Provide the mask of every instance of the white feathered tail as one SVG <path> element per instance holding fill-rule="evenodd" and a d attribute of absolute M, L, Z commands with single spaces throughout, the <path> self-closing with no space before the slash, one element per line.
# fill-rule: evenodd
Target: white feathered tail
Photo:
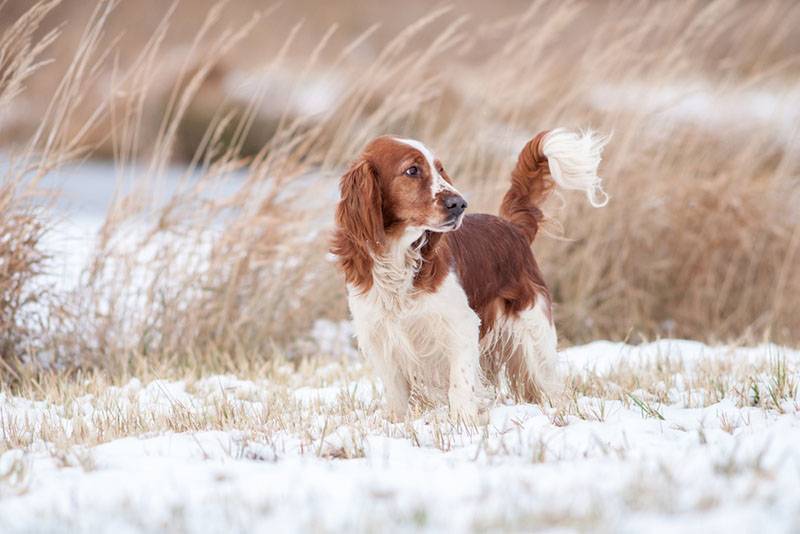
<path fill-rule="evenodd" d="M 519 155 L 516 167 L 512 173 L 512 183 L 501 204 L 500 215 L 520 228 L 532 243 L 543 217 L 539 207 L 555 184 L 564 189 L 584 191 L 591 205 L 595 207 L 605 206 L 610 199 L 602 187 L 602 181 L 598 174 L 598 168 L 601 161 L 602 152 L 607 140 L 591 131 L 577 133 L 560 128 L 549 131 L 541 132 L 528 142 Z"/>

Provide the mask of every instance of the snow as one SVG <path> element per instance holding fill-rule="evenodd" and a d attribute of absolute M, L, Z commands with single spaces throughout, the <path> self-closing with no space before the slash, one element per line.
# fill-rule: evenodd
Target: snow
<path fill-rule="evenodd" d="M 800 96 L 796 86 L 764 86 L 745 88 L 734 86 L 715 86 L 705 79 L 683 79 L 672 83 L 653 84 L 641 81 L 629 81 L 623 84 L 607 84 L 597 86 L 592 92 L 590 99 L 593 106 L 605 112 L 627 111 L 634 109 L 639 112 L 652 114 L 660 120 L 656 123 L 663 126 L 665 120 L 686 124 L 699 124 L 710 130 L 732 132 L 752 136 L 755 129 L 762 128 L 772 131 L 774 141 L 789 147 L 796 146 L 800 132 L 798 125 L 800 118 L 800 108 L 796 105 Z"/>
<path fill-rule="evenodd" d="M 638 347 L 601 341 L 561 352 L 564 374 L 612 381 L 622 367 L 642 376 L 668 361 L 682 378 L 673 382 L 668 404 L 652 401 L 652 385 L 642 384 L 638 395 L 649 402 L 663 419 L 621 399 L 579 396 L 576 411 L 558 416 L 555 408 L 500 402 L 489 410 L 487 424 L 468 430 L 446 424 L 444 409 L 436 409 L 408 422 L 390 423 L 382 417 L 379 386 L 367 370 L 350 360 L 322 365 L 307 375 L 287 367 L 269 379 L 245 380 L 227 374 L 194 381 L 132 381 L 99 394 L 76 397 L 69 406 L 0 393 L 1 451 L 13 422 L 77 425 L 79 419 L 99 422 L 109 410 L 122 414 L 127 407 L 150 418 L 175 416 L 175 408 L 201 414 L 226 401 L 254 415 L 270 409 L 281 411 L 274 420 L 188 432 L 150 431 L 96 443 L 33 441 L 28 447 L 7 449 L 0 457 L 0 532 L 36 532 L 275 531 L 430 531 L 521 530 L 635 532 L 796 532 L 800 527 L 800 429 L 798 390 L 800 352 L 774 346 L 747 348 L 713 347 L 690 341 L 664 340 Z M 780 359 L 794 387 L 776 407 L 750 406 L 730 389 L 718 402 L 698 402 L 684 392 L 714 361 L 753 375 L 753 380 L 769 383 L 769 376 L 755 376 Z"/>
<path fill-rule="evenodd" d="M 624 363 L 642 365 L 652 364 L 661 359 L 673 357 L 678 359 L 682 365 L 691 368 L 704 360 L 721 358 L 741 363 L 756 364 L 766 359 L 787 358 L 794 363 L 800 362 L 800 352 L 773 344 L 766 344 L 755 347 L 711 347 L 699 341 L 676 339 L 665 339 L 642 345 L 630 345 L 605 341 L 596 341 L 586 345 L 569 348 L 561 352 L 560 359 L 564 371 L 591 371 L 604 376 Z"/>

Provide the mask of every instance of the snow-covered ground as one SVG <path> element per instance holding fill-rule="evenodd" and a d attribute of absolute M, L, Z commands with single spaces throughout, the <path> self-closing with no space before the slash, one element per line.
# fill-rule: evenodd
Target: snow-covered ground
<path fill-rule="evenodd" d="M 695 342 L 666 340 L 636 347 L 602 341 L 561 352 L 568 397 L 548 407 L 497 402 L 482 425 L 469 429 L 451 427 L 441 410 L 423 414 L 405 423 L 389 423 L 382 414 L 380 386 L 357 361 L 325 362 L 298 368 L 278 365 L 268 378 L 242 380 L 228 375 L 181 381 L 132 381 L 120 387 L 76 386 L 36 400 L 0 395 L 0 532 L 93 532 L 184 531 L 191 532 L 386 531 L 461 531 L 740 532 L 800 532 L 800 392 L 800 353 L 779 347 L 713 348 Z"/>

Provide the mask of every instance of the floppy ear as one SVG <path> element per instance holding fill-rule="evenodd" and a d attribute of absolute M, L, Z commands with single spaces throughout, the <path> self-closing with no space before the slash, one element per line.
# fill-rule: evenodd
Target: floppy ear
<path fill-rule="evenodd" d="M 341 179 L 340 184 L 341 199 L 338 206 L 336 215 L 338 225 L 358 244 L 373 250 L 380 250 L 383 246 L 385 237 L 384 232 L 382 210 L 382 201 L 379 183 L 369 162 L 362 160 L 354 165 Z"/>
<path fill-rule="evenodd" d="M 338 256 L 339 265 L 344 272 L 347 282 L 353 284 L 361 290 L 366 292 L 372 285 L 372 251 L 382 251 L 385 239 L 382 211 L 382 200 L 378 180 L 369 162 L 362 160 L 354 165 L 341 179 L 340 184 L 341 198 L 336 211 L 336 220 L 337 226 L 333 239 L 332 253 Z"/>

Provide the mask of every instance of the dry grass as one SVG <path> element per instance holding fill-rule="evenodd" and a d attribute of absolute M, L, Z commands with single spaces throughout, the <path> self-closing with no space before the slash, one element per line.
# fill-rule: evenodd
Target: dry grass
<path fill-rule="evenodd" d="M 23 182 L 19 174 L 15 174 L 15 161 L 3 162 L 4 179 L 0 185 L 0 366 L 2 375 L 14 374 L 20 355 L 31 352 L 31 338 L 36 332 L 36 314 L 29 311 L 42 299 L 42 289 L 35 286 L 35 280 L 43 273 L 46 257 L 39 244 L 46 230 L 46 217 L 41 206 L 40 194 L 35 191 L 32 184 Z M 36 40 L 33 35 L 43 19 L 53 7 L 54 3 L 42 3 L 33 7 L 0 35 L 0 126 L 9 109 L 23 89 L 25 83 L 40 64 L 42 55 L 58 34 L 51 32 Z"/>
<path fill-rule="evenodd" d="M 390 132 L 419 137 L 435 149 L 476 206 L 494 210 L 517 152 L 528 135 L 552 126 L 589 126 L 614 135 L 602 168 L 613 201 L 605 210 L 592 210 L 578 197 L 548 207 L 554 223 L 535 248 L 557 302 L 556 319 L 564 343 L 600 337 L 676 335 L 706 339 L 750 339 L 764 337 L 795 345 L 800 327 L 800 270 L 794 268 L 800 245 L 800 222 L 797 211 L 800 140 L 796 127 L 783 128 L 779 111 L 762 120 L 739 110 L 728 122 L 670 114 L 699 84 L 715 102 L 742 102 L 761 90 L 783 106 L 797 95 L 799 60 L 794 44 L 800 9 L 789 2 L 772 1 L 755 10 L 747 2 L 610 4 L 600 9 L 582 4 L 536 3 L 513 18 L 476 23 L 440 8 L 389 38 L 383 33 L 375 54 L 358 54 L 375 42 L 374 30 L 349 35 L 345 45 L 335 27 L 318 39 L 303 63 L 297 63 L 295 44 L 307 41 L 300 25 L 286 30 L 283 47 L 266 52 L 255 73 L 262 82 L 243 102 L 219 92 L 220 80 L 232 74 L 231 59 L 253 32 L 270 25 L 274 12 L 231 24 L 222 5 L 210 9 L 178 54 L 167 48 L 174 12 L 168 8 L 146 40 L 119 56 L 115 36 L 104 33 L 116 5 L 102 1 L 89 21 L 35 133 L 24 143 L 10 144 L 14 164 L 2 179 L 13 188 L 29 184 L 48 171 L 97 149 L 114 156 L 120 188 L 77 289 L 52 299 L 44 328 L 25 333 L 58 368 L 101 368 L 122 377 L 165 365 L 187 370 L 258 372 L 276 355 L 302 356 L 299 341 L 319 317 L 345 318 L 342 282 L 325 257 L 329 203 L 317 192 L 330 190 L 343 165 L 374 135 Z M 24 31 L 5 32 L 24 60 L 0 61 L 26 73 L 56 35 L 40 28 L 41 17 L 25 16 Z M 334 106 L 305 114 L 292 104 L 322 74 L 339 80 Z M 263 116 L 273 75 L 291 72 L 288 95 L 278 116 Z M 156 193 L 170 162 L 188 153 L 192 155 L 177 191 L 165 196 Z M 676 91 L 666 104 L 649 105 L 649 94 L 666 87 Z M 20 84 L 3 82 L 6 103 L 21 99 Z M 183 134 L 189 124 L 201 124 L 187 153 Z M 253 132 L 264 135 L 254 148 Z"/>
<path fill-rule="evenodd" d="M 31 334 L 35 332 L 34 317 L 29 311 L 42 297 L 41 291 L 36 288 L 33 282 L 42 272 L 46 258 L 39 245 L 40 240 L 46 229 L 32 200 L 10 183 L 0 186 L 0 211 L 3 215 L 0 219 L 0 366 L 12 370 L 19 355 L 27 353 Z"/>
<path fill-rule="evenodd" d="M 466 429 L 450 422 L 444 409 L 432 411 L 395 425 L 386 420 L 380 385 L 369 368 L 346 361 L 315 360 L 298 364 L 275 359 L 256 373 L 200 377 L 166 364 L 141 372 L 141 378 L 128 379 L 101 371 L 80 372 L 68 381 L 59 373 L 43 374 L 12 389 L 0 388 L 0 399 L 7 405 L 0 417 L 0 451 L 49 445 L 57 451 L 77 447 L 90 447 L 124 437 L 155 435 L 167 432 L 236 431 L 246 439 L 276 445 L 300 441 L 300 449 L 325 458 L 358 458 L 368 436 L 384 436 L 404 439 L 418 446 L 423 442 L 444 451 L 476 440 L 489 431 L 486 420 Z M 662 344 L 654 357 L 630 349 L 629 359 L 610 370 L 571 367 L 565 374 L 566 386 L 562 394 L 540 408 L 554 426 L 561 427 L 584 421 L 604 422 L 613 412 L 621 409 L 641 411 L 642 417 L 662 421 L 672 426 L 683 424 L 665 414 L 664 408 L 701 409 L 726 401 L 739 409 L 759 408 L 764 414 L 793 413 L 798 409 L 798 373 L 796 356 L 789 357 L 779 348 L 748 349 L 755 356 L 745 357 L 734 348 L 712 352 L 698 359 L 687 358 L 681 349 Z M 719 427 L 729 433 L 750 422 L 719 411 Z M 495 406 L 512 403 L 512 394 L 500 391 Z M 502 450 L 486 450 L 486 454 L 503 454 Z"/>

